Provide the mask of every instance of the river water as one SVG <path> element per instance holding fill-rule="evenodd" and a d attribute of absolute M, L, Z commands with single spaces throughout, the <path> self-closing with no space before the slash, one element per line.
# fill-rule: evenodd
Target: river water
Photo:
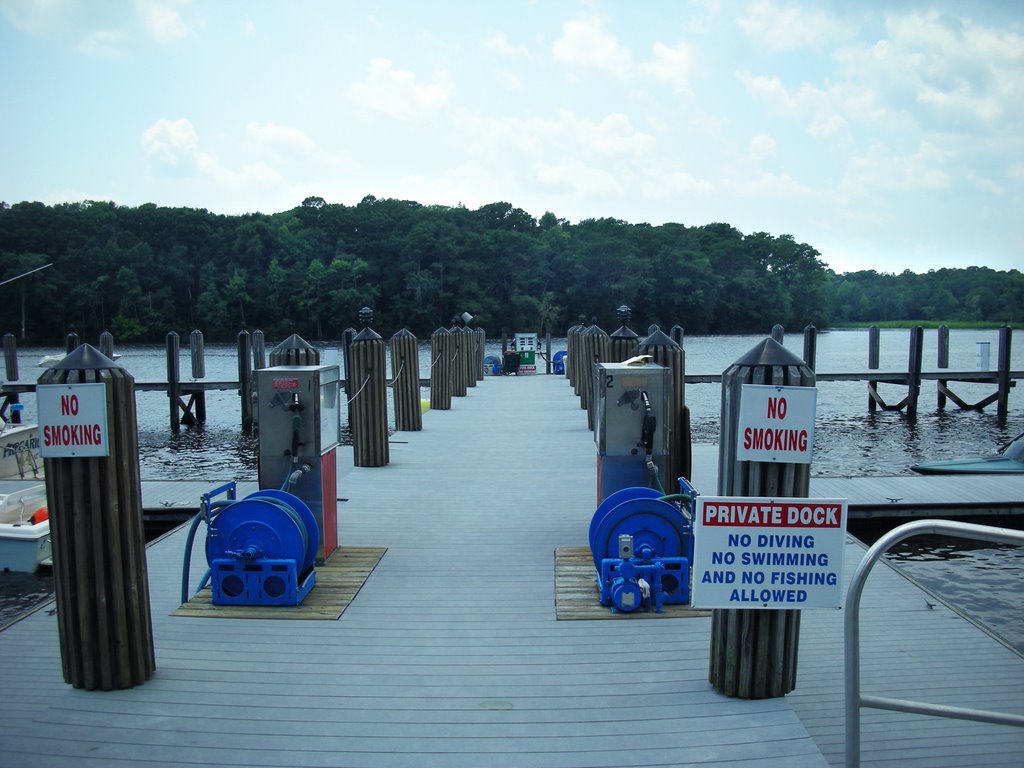
<path fill-rule="evenodd" d="M 818 390 L 813 476 L 888 476 L 913 474 L 908 467 L 917 462 L 991 453 L 1024 430 L 1024 394 L 1019 386 L 1011 391 L 1009 416 L 1005 425 L 999 425 L 993 404 L 983 412 L 961 411 L 948 403 L 946 411 L 937 411 L 934 381 L 922 383 L 917 420 L 898 412 L 868 412 L 865 382 L 820 382 Z M 950 541 L 911 540 L 890 558 L 929 588 L 985 624 L 1024 652 L 1024 615 L 1020 587 L 1024 580 L 1024 550 Z M 256 479 L 256 439 L 240 432 L 238 392 L 208 392 L 206 425 L 170 434 L 167 395 L 159 392 L 139 392 L 137 399 L 142 479 Z M 750 335 L 685 337 L 686 374 L 719 374 L 764 338 Z M 822 373 L 867 371 L 868 331 L 844 330 L 818 334 L 816 369 Z M 686 391 L 694 442 L 718 443 L 721 388 L 718 384 L 689 384 Z M 998 331 L 955 330 L 950 333 L 949 370 L 977 370 L 979 342 L 990 344 L 990 365 L 995 366 Z M 166 380 L 166 355 L 161 345 L 118 345 L 121 364 L 140 382 Z M 881 330 L 880 372 L 906 371 L 909 354 L 909 331 Z M 205 357 L 206 381 L 238 381 L 235 345 L 208 344 Z M 20 381 L 35 382 L 44 370 L 36 365 L 42 355 L 61 353 L 59 348 L 19 349 Z M 949 386 L 965 401 L 975 402 L 994 392 L 995 384 L 954 384 Z M 924 371 L 937 371 L 937 331 L 925 331 Z M 339 342 L 318 343 L 323 362 L 339 361 Z M 887 402 L 899 402 L 907 389 L 880 384 L 880 393 Z M 1010 362 L 1013 370 L 1024 370 L 1024 342 L 1018 341 Z M 420 352 L 420 377 L 429 377 L 429 346 L 423 343 Z M 791 333 L 784 346 L 802 357 L 803 336 Z M 25 423 L 35 423 L 35 397 L 25 396 Z M 184 348 L 180 360 L 183 381 L 191 380 L 189 350 Z M 489 341 L 486 353 L 500 355 L 500 343 Z M 553 353 L 565 348 L 564 338 L 552 342 Z"/>

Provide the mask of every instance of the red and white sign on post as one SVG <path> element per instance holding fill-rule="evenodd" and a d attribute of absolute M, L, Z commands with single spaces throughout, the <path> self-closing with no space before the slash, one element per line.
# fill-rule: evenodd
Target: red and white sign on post
<path fill-rule="evenodd" d="M 102 383 L 83 384 L 60 384 L 38 385 L 36 390 L 39 420 L 39 437 L 40 455 L 45 458 L 88 457 L 108 456 L 110 449 L 108 435 L 106 400 L 106 386 Z"/>
<path fill-rule="evenodd" d="M 741 497 L 699 497 L 695 525 L 692 606 L 702 608 L 776 608 L 841 607 L 843 582 L 842 569 L 847 519 L 847 499 L 825 499 Z"/>
<path fill-rule="evenodd" d="M 736 460 L 768 462 L 811 463 L 813 448 L 817 390 L 813 387 L 780 386 L 743 384 L 741 389 Z"/>

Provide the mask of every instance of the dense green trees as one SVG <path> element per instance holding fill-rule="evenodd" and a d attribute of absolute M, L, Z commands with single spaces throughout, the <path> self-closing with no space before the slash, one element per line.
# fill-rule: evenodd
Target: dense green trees
<path fill-rule="evenodd" d="M 0 280 L 53 261 L 53 267 L 0 288 L 0 329 L 38 343 L 58 343 L 70 329 L 91 340 L 106 328 L 120 341 L 159 341 L 170 330 L 202 329 L 210 340 L 231 340 L 240 328 L 261 328 L 272 339 L 295 331 L 310 339 L 338 338 L 365 304 L 376 309 L 375 329 L 386 335 L 405 325 L 422 337 L 465 310 L 491 332 L 549 328 L 558 334 L 582 315 L 614 328 L 614 309 L 625 302 L 634 309 L 634 327 L 682 325 L 689 333 L 766 331 L 776 322 L 795 330 L 809 323 L 825 328 L 831 320 L 869 322 L 890 318 L 1018 320 L 1024 304 L 1022 274 L 977 268 L 893 276 L 868 272 L 834 276 L 812 246 L 763 232 L 745 235 L 724 222 L 702 226 L 629 224 L 615 219 L 588 219 L 573 225 L 548 212 L 538 220 L 505 201 L 472 210 L 367 196 L 355 206 L 335 205 L 313 196 L 294 209 L 276 215 L 221 216 L 202 210 L 92 202 L 47 206 L 38 203 L 0 204 Z"/>

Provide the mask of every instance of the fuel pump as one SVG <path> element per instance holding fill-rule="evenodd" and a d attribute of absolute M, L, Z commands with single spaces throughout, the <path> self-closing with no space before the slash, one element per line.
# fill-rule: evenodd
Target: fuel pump
<path fill-rule="evenodd" d="M 311 511 L 319 529 L 320 542 L 315 561 L 321 563 L 332 554 L 337 546 L 337 504 L 336 451 L 340 434 L 339 367 L 335 365 L 312 366 L 275 366 L 257 371 L 259 431 L 259 488 L 285 491 L 299 498 Z"/>
<path fill-rule="evenodd" d="M 594 366 L 595 419 L 595 441 L 597 448 L 597 501 L 598 505 L 613 492 L 629 487 L 649 487 L 662 491 L 661 477 L 667 448 L 668 428 L 668 399 L 670 387 L 670 370 L 660 365 L 644 362 L 634 363 L 599 363 Z"/>

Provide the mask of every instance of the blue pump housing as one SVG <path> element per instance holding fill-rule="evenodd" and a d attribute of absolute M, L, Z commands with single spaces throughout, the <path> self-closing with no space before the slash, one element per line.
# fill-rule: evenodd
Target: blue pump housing
<path fill-rule="evenodd" d="M 681 493 L 675 496 L 667 496 L 647 487 L 626 488 L 609 495 L 596 510 L 590 525 L 590 542 L 601 604 L 624 612 L 642 609 L 660 612 L 665 604 L 687 604 L 690 600 L 690 568 L 693 557 L 693 517 L 698 492 L 683 478 L 679 478 Z"/>

